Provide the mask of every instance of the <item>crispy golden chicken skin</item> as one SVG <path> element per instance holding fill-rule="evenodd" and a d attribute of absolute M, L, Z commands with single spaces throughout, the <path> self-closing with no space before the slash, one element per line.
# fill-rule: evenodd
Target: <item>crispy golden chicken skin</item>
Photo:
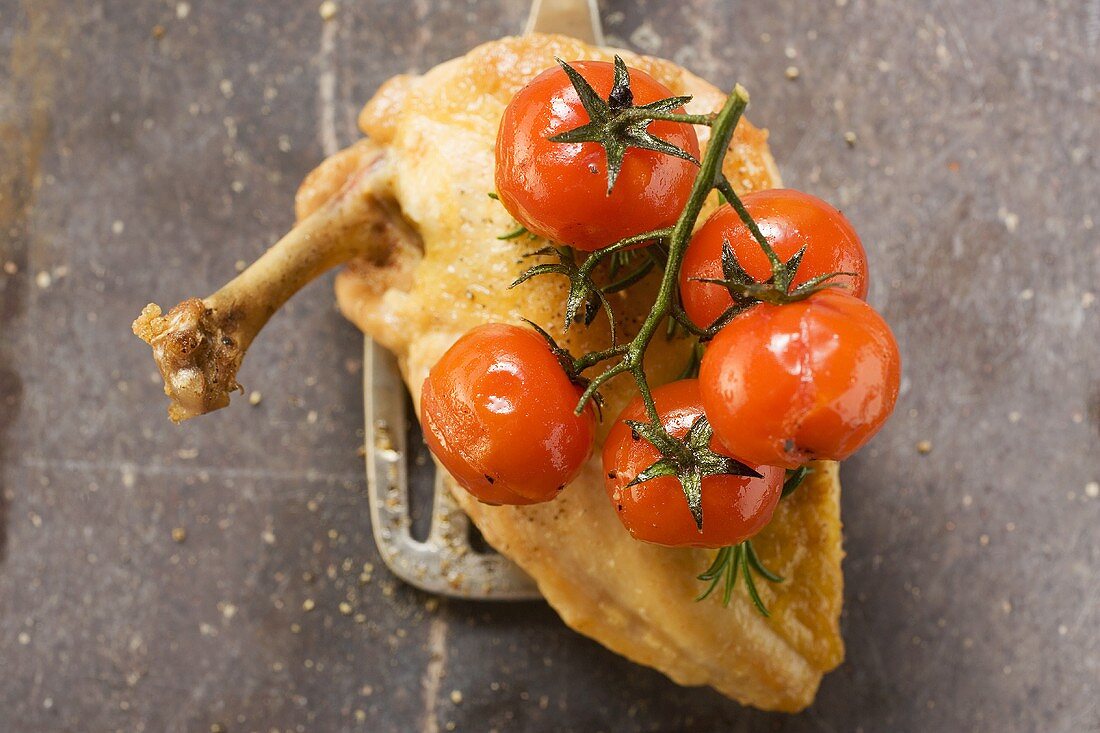
<path fill-rule="evenodd" d="M 356 173 L 368 164 L 417 237 L 385 237 L 369 247 L 338 276 L 336 288 L 341 311 L 365 332 L 396 354 L 415 400 L 428 371 L 444 351 L 470 327 L 492 321 L 517 323 L 524 317 L 539 323 L 575 354 L 605 348 L 610 340 L 606 321 L 562 331 L 565 280 L 539 277 L 511 290 L 507 287 L 531 262 L 522 256 L 544 245 L 529 239 L 501 240 L 496 237 L 516 226 L 507 212 L 486 194 L 493 190 L 494 142 L 500 117 L 511 96 L 555 59 L 612 59 L 612 52 L 560 36 L 534 35 L 488 43 L 421 76 L 397 76 L 382 87 L 361 113 L 360 125 L 368 139 L 326 160 L 302 185 L 296 201 L 301 221 L 340 196 Z M 654 667 L 683 685 L 708 685 L 743 703 L 770 710 L 798 711 L 811 703 L 823 674 L 843 661 L 838 624 L 842 601 L 841 536 L 837 466 L 823 462 L 793 496 L 782 501 L 770 526 L 753 541 L 764 563 L 786 578 L 781 584 L 762 583 L 760 591 L 772 617 L 760 616 L 739 586 L 728 609 L 715 597 L 696 603 L 702 585 L 694 577 L 709 564 L 713 551 L 657 547 L 634 541 L 620 524 L 605 494 L 599 454 L 609 420 L 602 427 L 595 452 L 578 479 L 553 502 L 529 507 L 489 507 L 456 488 L 455 495 L 489 542 L 535 578 L 543 595 L 568 625 L 632 660 Z M 742 120 L 726 160 L 725 173 L 741 192 L 776 187 L 780 181 L 763 132 Z M 647 71 L 677 94 L 695 95 L 688 112 L 716 111 L 725 97 L 719 90 L 670 62 L 620 52 L 629 65 Z M 686 363 L 689 343 L 656 338 L 647 356 L 647 370 L 653 385 L 672 379 Z M 631 334 L 648 310 L 657 277 L 613 297 L 621 334 Z M 612 417 L 636 394 L 629 377 L 620 377 L 605 389 L 605 414 Z"/>

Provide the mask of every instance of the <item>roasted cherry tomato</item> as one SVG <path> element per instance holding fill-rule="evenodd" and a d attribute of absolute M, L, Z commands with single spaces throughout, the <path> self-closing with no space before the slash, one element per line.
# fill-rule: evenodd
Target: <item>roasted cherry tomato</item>
<path fill-rule="evenodd" d="M 702 480 L 701 501 L 703 522 L 701 530 L 697 528 L 679 480 L 675 477 L 662 477 L 627 486 L 635 477 L 658 460 L 661 455 L 651 443 L 633 433 L 626 420 L 647 421 L 643 401 L 638 397 L 620 414 L 608 435 L 603 452 L 606 489 L 621 521 L 635 539 L 670 546 L 722 547 L 736 544 L 754 535 L 769 522 L 780 497 L 784 476 L 782 468 L 752 465 L 764 478 L 723 475 L 708 476 Z M 698 379 L 676 381 L 654 390 L 653 395 L 662 423 L 673 438 L 683 438 L 703 413 Z M 712 442 L 712 451 L 725 453 L 716 442 Z"/>
<path fill-rule="evenodd" d="M 861 299 L 831 288 L 798 302 L 779 306 L 760 304 L 739 316 L 722 329 L 708 347 L 701 364 L 700 379 L 703 404 L 716 436 L 727 448 L 746 461 L 793 468 L 813 459 L 844 459 L 863 445 L 879 430 L 894 408 L 899 389 L 900 357 L 895 340 L 886 322 Z"/>
<path fill-rule="evenodd" d="M 851 272 L 854 276 L 838 276 L 829 282 L 846 288 L 855 297 L 865 298 L 868 285 L 868 271 L 865 251 L 856 233 L 843 214 L 824 201 L 806 193 L 789 189 L 775 189 L 751 193 L 742 197 L 743 204 L 781 260 L 785 262 L 802 248 L 807 248 L 792 284 L 797 286 L 821 275 L 833 272 Z M 729 291 L 719 284 L 699 282 L 699 278 L 719 279 L 723 278 L 721 260 L 724 239 L 729 242 L 739 263 L 753 279 L 763 282 L 772 276 L 771 266 L 765 253 L 730 205 L 725 204 L 718 209 L 693 236 L 684 258 L 680 276 L 680 286 L 685 310 L 695 324 L 702 328 L 710 326 L 733 304 Z"/>
<path fill-rule="evenodd" d="M 496 189 L 505 208 L 528 230 L 550 240 L 590 252 L 629 236 L 674 224 L 689 197 L 698 167 L 691 162 L 668 154 L 628 147 L 611 195 L 607 193 L 607 158 L 600 143 L 553 143 L 547 138 L 587 124 L 590 119 L 565 72 L 559 67 L 543 72 L 517 93 L 504 112 L 496 142 Z M 654 120 L 647 129 L 650 133 L 698 157 L 699 149 L 696 133 L 689 124 Z M 634 105 L 641 105 L 673 96 L 670 90 L 641 70 L 629 69 Z M 613 87 L 613 64 L 599 61 L 579 61 L 571 64 L 605 100 Z"/>
<path fill-rule="evenodd" d="M 421 421 L 429 448 L 458 483 L 483 502 L 494 504 L 527 504 L 550 500 L 574 478 L 592 451 L 596 420 L 590 406 L 579 417 L 573 413 L 583 390 L 571 381 L 542 336 L 532 330 L 504 324 L 490 324 L 473 328 L 458 340 L 430 371 L 421 392 Z"/>

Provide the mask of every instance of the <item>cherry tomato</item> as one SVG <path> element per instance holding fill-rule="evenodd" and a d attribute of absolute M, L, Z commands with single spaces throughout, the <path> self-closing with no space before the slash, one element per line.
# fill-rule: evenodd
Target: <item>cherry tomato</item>
<path fill-rule="evenodd" d="M 780 497 L 784 476 L 782 468 L 752 465 L 764 478 L 727 475 L 714 475 L 703 478 L 701 496 L 703 521 L 702 530 L 698 529 L 692 516 L 680 482 L 676 477 L 659 477 L 628 487 L 629 482 L 661 457 L 652 443 L 633 433 L 626 420 L 647 421 L 642 399 L 638 397 L 624 409 L 609 432 L 603 451 L 603 462 L 606 478 L 605 487 L 621 521 L 635 539 L 670 546 L 722 547 L 736 544 L 754 535 L 769 522 Z M 670 383 L 652 391 L 662 423 L 673 438 L 682 438 L 703 412 L 698 380 L 691 379 Z M 716 442 L 712 442 L 712 451 L 725 453 Z"/>
<path fill-rule="evenodd" d="M 613 191 L 607 195 L 607 162 L 604 148 L 598 143 L 556 143 L 547 138 L 579 127 L 591 121 L 570 81 L 561 67 L 544 71 L 516 94 L 503 114 L 496 142 L 496 187 L 502 203 L 513 216 L 530 231 L 553 241 L 591 252 L 629 236 L 674 224 L 688 199 L 698 167 L 692 162 L 654 151 L 628 147 Z M 696 133 L 690 125 L 657 120 L 649 125 L 648 132 L 698 157 L 699 149 Z M 629 69 L 635 106 L 673 96 L 670 90 L 641 70 Z M 613 64 L 596 61 L 579 61 L 571 64 L 605 100 L 613 85 Z"/>
<path fill-rule="evenodd" d="M 846 287 L 856 298 L 865 298 L 868 285 L 868 270 L 865 252 L 856 233 L 843 214 L 819 198 L 792 189 L 775 189 L 751 193 L 742 197 L 743 204 L 781 260 L 785 262 L 804 246 L 806 251 L 792 283 L 794 287 L 818 276 L 833 272 L 851 272 L 855 276 L 838 276 L 829 282 Z M 724 240 L 729 241 L 739 263 L 752 278 L 760 282 L 766 281 L 773 274 L 766 254 L 730 205 L 724 204 L 694 234 L 684 258 L 680 276 L 680 286 L 685 311 L 696 325 L 703 329 L 714 323 L 733 303 L 729 292 L 721 285 L 699 282 L 698 278 L 722 279 L 721 257 Z"/>
<path fill-rule="evenodd" d="M 504 324 L 487 324 L 468 331 L 442 357 L 426 378 L 421 395 L 421 421 L 429 448 L 458 483 L 483 502 L 494 504 L 528 504 L 550 500 L 574 478 L 594 447 L 595 417 L 590 405 L 579 417 L 573 412 L 583 391 L 569 379 L 542 336 L 530 329 Z"/>
<path fill-rule="evenodd" d="M 881 427 L 894 408 L 899 388 L 900 358 L 896 342 L 887 324 L 868 304 L 845 292 L 829 289 L 798 302 L 779 306 L 760 304 L 732 320 L 708 346 L 700 367 L 702 401 L 716 438 L 743 460 L 792 468 L 814 459 L 844 459 L 866 443 Z"/>

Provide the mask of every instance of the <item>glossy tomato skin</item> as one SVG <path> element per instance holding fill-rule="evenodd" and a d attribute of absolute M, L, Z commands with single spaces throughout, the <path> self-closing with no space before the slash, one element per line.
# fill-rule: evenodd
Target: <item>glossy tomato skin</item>
<path fill-rule="evenodd" d="M 855 231 L 841 212 L 817 197 L 793 189 L 774 189 L 751 193 L 742 197 L 743 204 L 781 260 L 785 262 L 805 245 L 806 252 L 792 285 L 797 286 L 815 277 L 832 272 L 852 272 L 855 276 L 839 276 L 831 281 L 861 299 L 866 297 L 868 285 L 868 268 L 865 251 Z M 704 329 L 716 321 L 733 303 L 728 291 L 720 285 L 698 282 L 698 278 L 722 278 L 721 261 L 723 239 L 728 240 L 739 262 L 749 275 L 761 283 L 771 277 L 771 267 L 766 255 L 731 206 L 724 203 L 694 234 L 684 258 L 680 276 L 680 286 L 685 310 L 696 325 Z"/>
<path fill-rule="evenodd" d="M 721 444 L 747 461 L 794 468 L 812 459 L 843 460 L 862 446 L 879 430 L 894 409 L 899 387 L 900 357 L 895 340 L 886 322 L 862 300 L 839 290 L 824 290 L 803 301 L 779 306 L 760 304 L 731 321 L 710 343 L 700 365 L 700 385 L 705 411 Z"/>
<path fill-rule="evenodd" d="M 596 143 L 554 143 L 546 138 L 586 125 L 590 120 L 565 72 L 557 66 L 542 73 L 516 94 L 503 114 L 496 142 L 496 189 L 502 203 L 520 223 L 539 236 L 586 251 L 598 250 L 625 237 L 673 225 L 689 197 L 698 166 L 687 160 L 648 150 L 628 149 L 611 195 L 607 195 L 607 163 L 604 148 Z M 691 125 L 657 120 L 649 125 L 648 131 L 699 158 L 697 135 Z M 596 61 L 578 61 L 571 64 L 605 100 L 613 85 L 613 64 Z M 670 90 L 643 71 L 629 69 L 635 105 L 644 104 L 673 96 Z"/>
<path fill-rule="evenodd" d="M 703 529 L 697 529 L 679 481 L 676 477 L 661 477 L 627 487 L 631 480 L 659 459 L 659 453 L 648 441 L 634 435 L 625 420 L 647 421 L 640 396 L 624 409 L 609 432 L 603 451 L 606 491 L 621 521 L 635 539 L 668 546 L 724 547 L 736 544 L 756 534 L 770 521 L 781 494 L 784 472 L 782 468 L 753 465 L 763 478 L 722 475 L 708 476 L 702 482 Z M 673 437 L 683 437 L 703 412 L 698 379 L 673 382 L 654 390 L 653 394 L 662 422 Z M 717 443 L 712 442 L 712 451 L 725 452 Z"/>
<path fill-rule="evenodd" d="M 553 499 L 577 474 L 593 449 L 596 422 L 591 406 L 578 417 L 573 411 L 583 391 L 571 382 L 541 335 L 530 329 L 503 324 L 489 324 L 473 328 L 457 341 L 430 371 L 421 391 L 421 421 L 429 448 L 457 482 L 483 502 L 494 504 L 529 504 Z"/>

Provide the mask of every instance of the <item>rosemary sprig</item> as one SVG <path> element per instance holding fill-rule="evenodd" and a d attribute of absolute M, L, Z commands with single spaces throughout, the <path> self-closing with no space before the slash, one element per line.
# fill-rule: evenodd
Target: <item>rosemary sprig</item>
<path fill-rule="evenodd" d="M 719 549 L 711 565 L 696 578 L 710 585 L 696 598 L 696 602 L 708 598 L 722 583 L 722 605 L 728 606 L 738 579 L 743 578 L 749 596 L 753 604 L 760 613 L 767 618 L 770 614 L 759 594 L 754 577 L 754 573 L 771 582 L 782 582 L 783 578 L 765 567 L 760 560 L 750 539 L 739 544 Z"/>

